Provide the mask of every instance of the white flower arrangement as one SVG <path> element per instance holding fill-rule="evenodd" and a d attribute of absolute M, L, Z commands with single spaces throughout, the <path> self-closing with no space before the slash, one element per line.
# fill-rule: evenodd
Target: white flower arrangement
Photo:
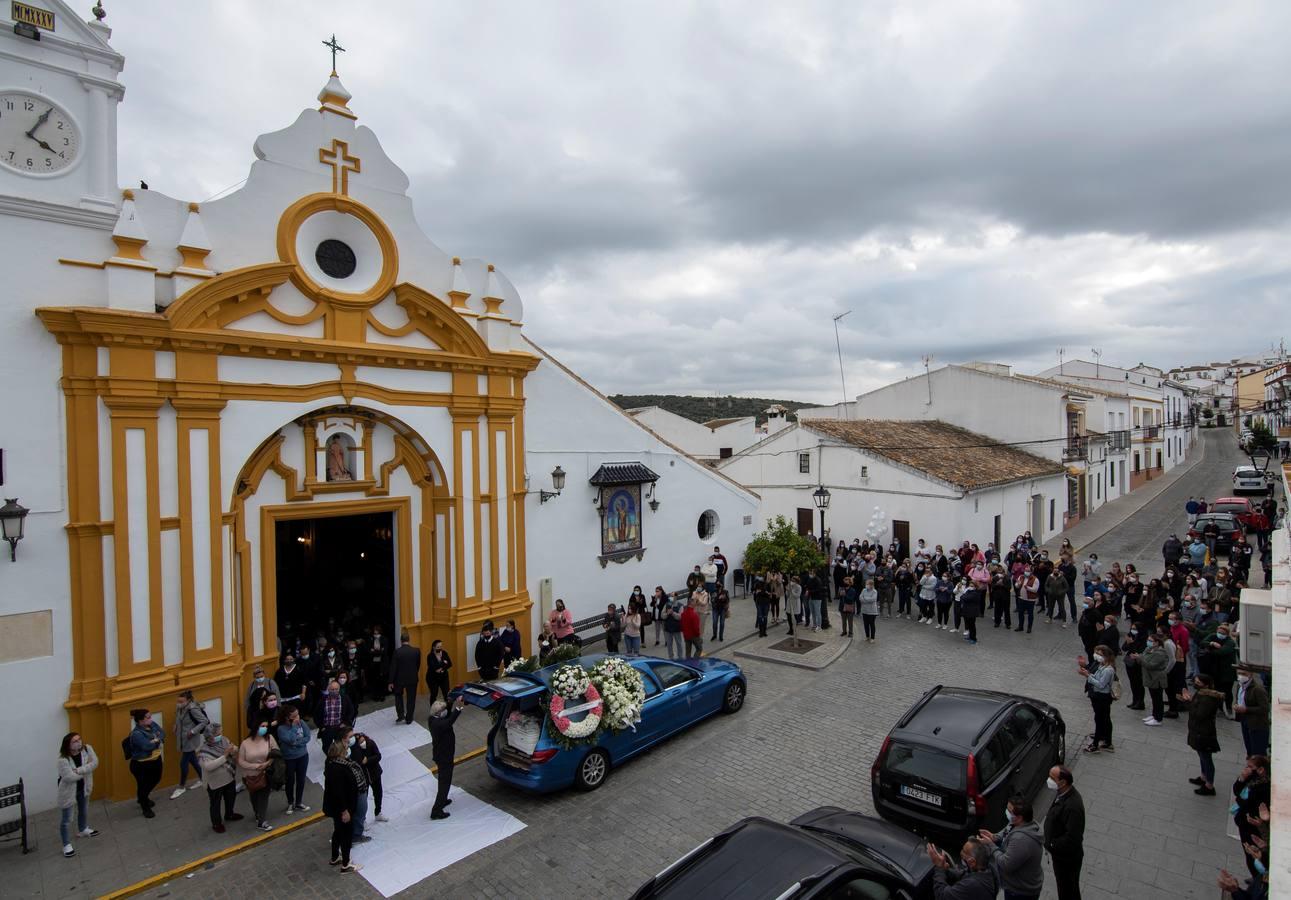
<path fill-rule="evenodd" d="M 634 727 L 640 720 L 645 696 L 643 679 L 634 666 L 619 658 L 611 657 L 603 660 L 592 670 L 592 680 L 599 690 L 605 705 L 604 719 L 607 728 L 615 732 Z"/>
<path fill-rule="evenodd" d="M 551 690 L 567 700 L 581 697 L 586 693 L 590 680 L 588 673 L 581 665 L 571 664 L 560 667 L 553 675 L 551 681 Z"/>

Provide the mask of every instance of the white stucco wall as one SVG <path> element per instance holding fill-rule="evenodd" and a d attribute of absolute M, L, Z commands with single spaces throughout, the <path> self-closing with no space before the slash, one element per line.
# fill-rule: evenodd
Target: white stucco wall
<path fill-rule="evenodd" d="M 736 454 L 762 437 L 756 431 L 754 417 L 747 417 L 717 428 L 711 428 L 659 407 L 647 407 L 632 413 L 632 417 L 692 456 L 707 460 L 717 460 L 725 447 Z"/>
<path fill-rule="evenodd" d="M 820 437 L 809 429 L 794 427 L 723 464 L 720 470 L 756 491 L 762 498 L 761 521 L 781 514 L 796 524 L 798 509 L 812 509 L 814 534 L 819 530 L 819 516 L 811 496 L 821 483 L 831 492 L 831 503 L 825 519 L 833 540 L 864 537 L 876 506 L 885 513 L 886 540 L 890 540 L 893 520 L 909 521 L 912 543 L 922 535 L 930 545 L 968 539 L 984 547 L 994 536 L 994 516 L 1001 516 L 1001 540 L 1007 545 L 1018 534 L 1032 528 L 1031 497 L 1040 495 L 1042 528 L 1036 539 L 1045 541 L 1061 531 L 1066 503 L 1065 477 L 1061 474 L 967 493 L 868 453 Z M 799 472 L 799 453 L 810 453 L 810 473 Z M 1054 527 L 1049 527 L 1049 500 L 1054 500 Z"/>
<path fill-rule="evenodd" d="M 892 419 L 916 421 L 939 420 L 1007 443 L 1044 441 L 1026 445 L 1028 452 L 1051 459 L 1060 459 L 1066 430 L 1065 403 L 1061 389 L 957 366 L 948 366 L 931 372 L 931 403 L 927 376 L 918 376 L 888 385 L 858 397 L 848 410 L 850 419 Z"/>
<path fill-rule="evenodd" d="M 636 584 L 648 592 L 660 584 L 670 591 L 683 587 L 686 574 L 720 545 L 732 568 L 739 568 L 744 548 L 758 527 L 758 498 L 704 465 L 676 451 L 547 358 L 526 378 L 526 462 L 531 485 L 525 513 L 528 542 L 528 586 L 535 603 L 533 624 L 539 625 L 542 580 L 552 578 L 552 597 L 563 597 L 576 619 L 602 612 L 609 601 L 624 602 Z M 587 481 L 603 463 L 640 462 L 660 476 L 655 490 L 660 509 L 652 513 L 643 498 L 642 523 L 644 557 L 602 567 L 599 561 L 601 519 L 593 504 L 596 491 Z M 563 495 L 540 504 L 538 490 L 551 490 L 551 472 L 559 464 L 568 475 Z M 706 542 L 698 537 L 698 518 L 710 508 L 718 514 L 720 524 L 714 537 Z"/>

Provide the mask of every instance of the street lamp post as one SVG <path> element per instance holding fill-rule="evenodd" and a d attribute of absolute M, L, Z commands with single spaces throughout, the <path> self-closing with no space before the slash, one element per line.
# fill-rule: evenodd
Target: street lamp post
<path fill-rule="evenodd" d="M 832 580 L 829 576 L 829 566 L 832 555 L 825 534 L 825 512 L 829 505 L 831 496 L 829 490 L 821 485 L 812 494 L 813 500 L 820 513 L 820 545 L 824 554 L 825 560 L 824 597 L 832 596 Z M 828 628 L 828 604 L 821 602 L 820 608 L 821 628 Z M 820 602 L 822 598 L 818 598 L 813 595 L 812 602 Z"/>
<path fill-rule="evenodd" d="M 820 541 L 822 549 L 828 549 L 825 543 L 825 513 L 829 505 L 831 497 L 830 491 L 822 486 L 818 487 L 812 496 L 815 504 L 819 510 L 820 514 Z"/>

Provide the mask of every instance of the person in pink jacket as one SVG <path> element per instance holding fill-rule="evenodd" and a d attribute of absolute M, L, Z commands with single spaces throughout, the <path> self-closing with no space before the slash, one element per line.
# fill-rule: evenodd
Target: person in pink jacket
<path fill-rule="evenodd" d="M 573 620 L 564 603 L 563 599 L 557 599 L 554 608 L 549 615 L 548 622 L 552 632 L 560 643 L 570 643 L 574 637 Z"/>

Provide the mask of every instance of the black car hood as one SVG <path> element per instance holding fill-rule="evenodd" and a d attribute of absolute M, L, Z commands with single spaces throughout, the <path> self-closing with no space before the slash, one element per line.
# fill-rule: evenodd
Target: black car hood
<path fill-rule="evenodd" d="M 925 838 L 895 824 L 873 817 L 835 807 L 825 806 L 808 812 L 793 820 L 790 824 L 815 832 L 836 837 L 852 848 L 873 859 L 882 866 L 902 876 L 912 884 L 918 885 L 930 873 L 932 866 L 927 854 Z"/>

